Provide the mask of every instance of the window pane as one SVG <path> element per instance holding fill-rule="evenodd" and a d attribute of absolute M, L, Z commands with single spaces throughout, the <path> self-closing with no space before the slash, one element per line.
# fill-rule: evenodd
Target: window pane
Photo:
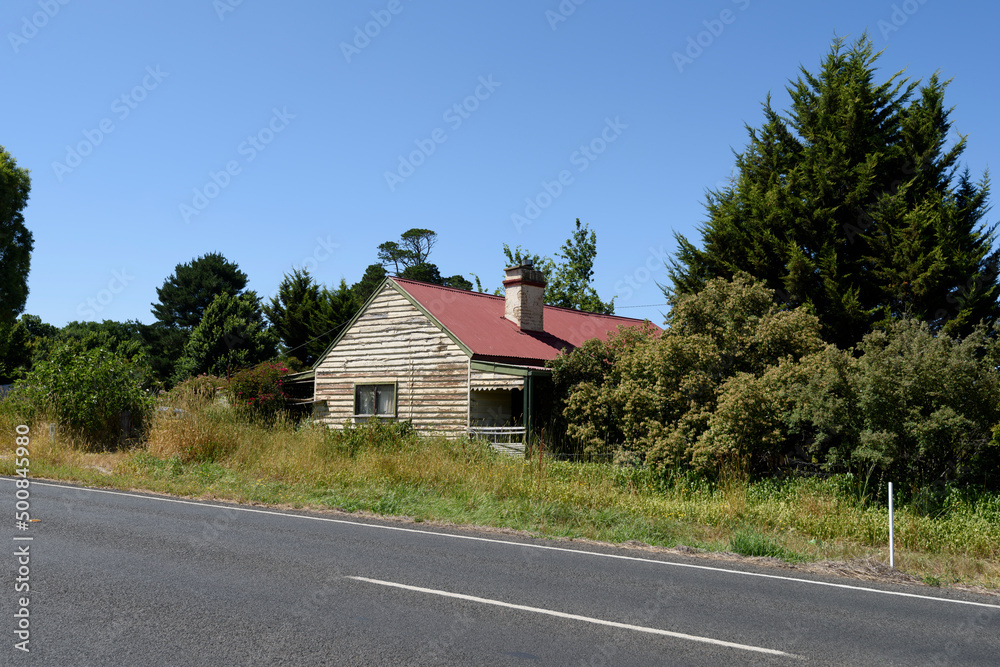
<path fill-rule="evenodd" d="M 356 386 L 355 414 L 360 415 L 370 415 L 375 414 L 375 386 L 371 385 L 365 386 Z"/>
<path fill-rule="evenodd" d="M 376 414 L 394 416 L 394 385 L 379 385 L 377 395 L 377 410 Z"/>

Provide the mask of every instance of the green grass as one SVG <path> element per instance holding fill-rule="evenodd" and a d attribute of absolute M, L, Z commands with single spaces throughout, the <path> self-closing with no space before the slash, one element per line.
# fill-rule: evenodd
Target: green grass
<path fill-rule="evenodd" d="M 870 559 L 888 562 L 887 509 L 856 489 L 849 478 L 750 481 L 735 474 L 713 484 L 683 474 L 666 479 L 649 470 L 617 468 L 610 464 L 508 459 L 495 454 L 485 445 L 464 440 L 422 439 L 382 426 L 337 433 L 316 425 L 247 424 L 222 407 L 190 404 L 186 417 L 157 416 L 143 448 L 91 454 L 69 435 L 59 433 L 50 441 L 47 427 L 32 428 L 31 475 L 123 489 L 143 489 L 183 496 L 299 508 L 324 508 L 410 517 L 414 519 L 516 529 L 543 536 L 581 538 L 617 543 L 634 541 L 668 547 L 683 545 L 707 550 L 777 558 L 792 563 Z M 926 507 L 897 507 L 896 567 L 931 585 L 964 583 L 996 588 L 1000 585 L 1000 496 L 954 492 L 930 513 Z M 0 426 L 12 434 L 17 418 L 0 411 Z M 13 456 L 0 458 L 0 473 L 13 474 Z"/>
<path fill-rule="evenodd" d="M 756 557 L 772 557 L 788 562 L 803 562 L 809 559 L 805 556 L 788 550 L 774 539 L 765 536 L 752 529 L 742 528 L 734 532 L 730 539 L 730 547 L 732 551 L 740 555 Z"/>

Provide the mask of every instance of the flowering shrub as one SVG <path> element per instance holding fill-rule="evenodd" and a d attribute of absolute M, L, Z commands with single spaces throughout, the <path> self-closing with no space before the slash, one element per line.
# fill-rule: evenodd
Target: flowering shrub
<path fill-rule="evenodd" d="M 232 405 L 239 410 L 244 411 L 255 417 L 272 418 L 285 408 L 287 397 L 283 384 L 283 378 L 289 371 L 285 365 L 279 363 L 265 362 L 253 368 L 239 372 L 230 379 L 228 391 Z"/>

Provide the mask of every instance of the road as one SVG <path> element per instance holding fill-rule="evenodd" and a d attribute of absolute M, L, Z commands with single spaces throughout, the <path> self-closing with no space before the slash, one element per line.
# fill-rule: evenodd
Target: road
<path fill-rule="evenodd" d="M 96 490 L 32 481 L 31 516 L 41 520 L 26 531 L 14 530 L 14 480 L 0 478 L 0 492 L 11 511 L 4 584 L 5 636 L 0 644 L 0 664 L 77 665 L 484 665 L 965 664 L 994 665 L 1000 662 L 1000 599 L 946 590 L 879 584 L 637 550 L 323 514 L 188 501 L 149 495 Z M 30 654 L 15 649 L 18 555 L 26 544 L 30 550 Z"/>

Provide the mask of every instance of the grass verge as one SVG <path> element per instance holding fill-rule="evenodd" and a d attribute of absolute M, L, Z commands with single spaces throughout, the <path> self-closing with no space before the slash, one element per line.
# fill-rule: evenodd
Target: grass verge
<path fill-rule="evenodd" d="M 391 426 L 373 425 L 336 432 L 308 423 L 247 423 L 222 406 L 188 404 L 186 411 L 158 413 L 142 448 L 89 454 L 73 436 L 56 431 L 53 436 L 44 422 L 32 425 L 31 476 L 120 489 L 138 489 L 190 497 L 299 508 L 326 508 L 410 517 L 417 521 L 437 521 L 522 530 L 539 536 L 581 538 L 613 543 L 636 542 L 665 547 L 685 546 L 704 550 L 776 558 L 789 563 L 888 562 L 888 510 L 856 492 L 846 478 L 749 481 L 730 477 L 715 485 L 680 475 L 666 481 L 645 469 L 621 469 L 608 464 L 509 459 L 496 454 L 486 446 L 473 441 L 415 437 Z M 1000 496 L 954 494 L 933 517 L 910 506 L 896 508 L 896 569 L 932 585 L 965 584 L 996 590 L 1000 584 Z M 12 450 L 0 456 L 0 474 L 12 475 L 15 468 Z M 0 424 L 13 439 L 16 417 L 0 414 Z"/>

